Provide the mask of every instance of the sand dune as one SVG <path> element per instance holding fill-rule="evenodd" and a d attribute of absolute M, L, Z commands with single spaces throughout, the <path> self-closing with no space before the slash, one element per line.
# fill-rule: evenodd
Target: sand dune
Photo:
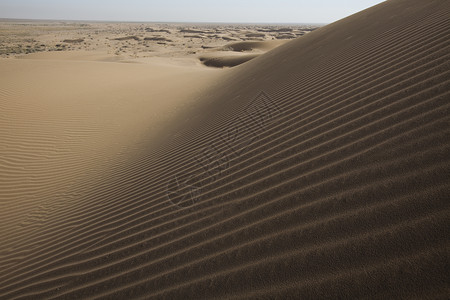
<path fill-rule="evenodd" d="M 246 62 L 259 56 L 261 54 L 237 54 L 231 55 L 225 52 L 218 51 L 209 54 L 200 56 L 199 59 L 204 65 L 211 67 L 221 68 L 226 67 L 233 67 L 241 64 Z"/>
<path fill-rule="evenodd" d="M 206 53 L 199 56 L 199 60 L 206 66 L 219 68 L 228 67 L 233 67 L 239 65 L 257 57 L 285 43 L 285 41 L 270 40 L 272 41 L 251 41 L 231 43 L 219 48 L 213 49 Z M 234 51 L 230 55 L 230 51 Z"/>
<path fill-rule="evenodd" d="M 259 50 L 263 51 L 267 51 L 279 46 L 285 43 L 286 42 L 273 40 L 274 41 L 250 41 L 233 43 L 225 45 L 222 49 L 225 50 L 230 50 L 238 52 L 249 51 Z"/>
<path fill-rule="evenodd" d="M 81 195 L 70 191 L 73 186 L 81 185 L 85 189 L 96 176 L 107 176 L 110 168 L 118 161 L 139 150 L 140 144 L 148 140 L 153 142 L 148 149 L 158 146 L 158 135 L 162 134 L 173 116 L 193 103 L 195 93 L 219 74 L 209 69 L 203 70 L 154 63 L 150 65 L 106 63 L 107 57 L 89 52 L 34 53 L 25 59 L 0 61 L 0 102 L 2 109 L 0 120 L 0 138 L 2 142 L 0 149 L 0 197 L 1 201 L 0 240 L 1 267 L 15 261 L 15 249 L 30 235 L 35 234 L 56 209 L 65 207 Z M 28 252 L 31 245 L 26 243 Z"/>
<path fill-rule="evenodd" d="M 314 298 L 449 298 L 449 188 L 450 130 L 449 126 L 450 90 L 450 3 L 446 1 L 391 0 L 319 29 L 276 48 L 235 68 L 227 70 L 158 67 L 168 77 L 151 75 L 145 65 L 95 62 L 28 60 L 2 61 L 0 86 L 1 124 L 1 210 L 2 246 L 0 252 L 0 298 L 202 299 L 257 298 L 305 299 Z M 165 97 L 160 102 L 147 103 L 148 95 Z M 188 96 L 181 92 L 196 83 Z M 154 125 L 152 117 L 167 116 Z M 43 95 L 36 87 L 47 84 Z M 66 69 L 66 79 L 57 79 Z"/>

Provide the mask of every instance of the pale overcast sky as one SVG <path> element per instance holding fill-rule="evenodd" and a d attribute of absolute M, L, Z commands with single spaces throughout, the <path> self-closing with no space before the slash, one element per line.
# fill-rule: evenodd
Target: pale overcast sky
<path fill-rule="evenodd" d="M 75 1 L 55 0 L 0 0 L 0 18 L 46 19 L 69 20 L 129 21 L 172 22 L 226 22 L 249 23 L 330 23 L 384 1 L 378 0 L 225 0 L 221 1 L 207 0 L 167 0 L 163 1 L 145 0 L 79 0 Z"/>

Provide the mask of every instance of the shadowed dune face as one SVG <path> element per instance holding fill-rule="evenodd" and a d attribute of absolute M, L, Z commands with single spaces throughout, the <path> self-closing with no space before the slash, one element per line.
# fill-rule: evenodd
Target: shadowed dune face
<path fill-rule="evenodd" d="M 325 298 L 446 298 L 448 294 L 449 270 L 449 197 L 450 137 L 449 118 L 450 78 L 449 67 L 450 3 L 446 1 L 391 0 L 317 30 L 225 72 L 219 83 L 207 90 L 189 110 L 179 111 L 177 124 L 167 130 L 155 149 L 149 140 L 132 144 L 136 151 L 124 161 L 113 161 L 109 176 L 100 179 L 87 188 L 75 184 L 66 193 L 77 200 L 53 208 L 50 215 L 23 240 L 17 241 L 1 252 L 0 298 L 34 297 L 41 298 L 155 298 L 176 299 L 281 298 L 302 299 Z"/>
<path fill-rule="evenodd" d="M 215 55 L 203 56 L 199 58 L 205 66 L 220 68 L 227 67 L 233 67 L 239 65 L 248 61 L 260 55 L 258 54 L 235 55 L 228 56 L 226 55 L 221 54 L 223 55 Z"/>
<path fill-rule="evenodd" d="M 238 52 L 249 51 L 258 50 L 267 51 L 272 49 L 284 43 L 285 42 L 275 41 L 263 41 L 265 42 L 257 41 L 248 41 L 246 42 L 242 42 L 232 43 L 224 46 L 222 50 L 230 50 Z"/>
<path fill-rule="evenodd" d="M 223 47 L 209 51 L 209 52 L 200 56 L 199 59 L 204 65 L 211 67 L 221 68 L 226 67 L 233 67 L 239 65 L 257 57 L 263 54 L 268 51 L 273 49 L 285 43 L 285 41 L 248 41 L 244 42 L 240 42 L 228 44 Z M 230 55 L 229 51 L 233 51 L 232 55 Z"/>

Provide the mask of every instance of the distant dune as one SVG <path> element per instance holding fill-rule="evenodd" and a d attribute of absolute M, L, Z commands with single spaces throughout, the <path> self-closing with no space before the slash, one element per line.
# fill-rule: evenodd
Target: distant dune
<path fill-rule="evenodd" d="M 322 299 L 379 298 L 447 299 L 449 295 L 450 139 L 450 1 L 390 0 L 290 41 L 234 68 L 225 70 L 195 66 L 165 65 L 166 61 L 154 60 L 151 65 L 107 62 L 103 60 L 37 59 L 0 61 L 0 235 L 0 299 L 138 299 Z"/>
<path fill-rule="evenodd" d="M 233 67 L 239 65 L 259 56 L 259 54 L 250 54 L 234 55 L 224 54 L 220 52 L 217 52 L 212 55 L 204 55 L 199 58 L 202 63 L 207 66 L 220 68 L 227 67 Z"/>
<path fill-rule="evenodd" d="M 224 46 L 212 50 L 208 53 L 199 56 L 200 61 L 207 66 L 219 68 L 228 67 L 233 67 L 242 64 L 263 54 L 268 51 L 273 49 L 285 43 L 286 41 L 269 40 L 271 41 L 250 41 L 230 43 Z M 230 55 L 230 51 L 234 51 Z"/>
<path fill-rule="evenodd" d="M 230 50 L 238 52 L 248 51 L 259 50 L 265 51 L 270 50 L 286 42 L 273 40 L 271 41 L 254 41 L 238 42 L 229 44 L 224 46 L 223 49 L 226 50 Z"/>

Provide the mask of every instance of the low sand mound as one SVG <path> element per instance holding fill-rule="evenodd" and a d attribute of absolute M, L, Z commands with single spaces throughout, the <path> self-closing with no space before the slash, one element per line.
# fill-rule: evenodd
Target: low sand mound
<path fill-rule="evenodd" d="M 157 32 L 166 33 L 170 34 L 171 32 L 170 30 L 164 29 L 154 29 L 150 27 L 145 28 L 145 31 L 148 32 Z"/>
<path fill-rule="evenodd" d="M 122 37 L 114 38 L 114 40 L 122 41 L 133 40 L 140 41 L 140 38 L 136 36 L 124 36 L 126 37 Z"/>
<path fill-rule="evenodd" d="M 297 37 L 297 36 L 298 35 L 289 33 L 287 34 L 280 34 L 275 36 L 276 39 L 293 39 Z"/>
<path fill-rule="evenodd" d="M 281 45 L 285 43 L 284 41 L 277 41 L 273 40 L 275 41 L 249 41 L 233 43 L 225 45 L 222 49 L 225 50 L 229 50 L 239 52 L 249 51 L 260 50 L 265 52 Z"/>
<path fill-rule="evenodd" d="M 80 39 L 66 39 L 62 41 L 65 43 L 80 43 L 84 42 L 84 39 L 82 38 L 78 38 Z"/>
<path fill-rule="evenodd" d="M 220 37 L 220 38 L 226 41 L 235 41 L 239 40 L 239 39 L 225 35 L 223 36 Z"/>
<path fill-rule="evenodd" d="M 147 41 L 160 41 L 167 42 L 171 42 L 173 41 L 164 37 L 159 36 L 155 36 L 153 37 L 145 37 L 144 40 Z"/>
<path fill-rule="evenodd" d="M 196 38 L 201 39 L 205 38 L 205 36 L 199 35 L 184 35 L 184 38 Z"/>
<path fill-rule="evenodd" d="M 232 43 L 220 48 L 203 55 L 199 57 L 200 61 L 205 65 L 211 67 L 221 68 L 226 67 L 233 67 L 239 65 L 255 58 L 266 52 L 279 46 L 285 43 L 284 41 L 280 42 L 280 41 L 251 41 L 245 42 Z"/>
<path fill-rule="evenodd" d="M 246 37 L 253 38 L 264 38 L 265 36 L 265 34 L 263 33 L 249 33 L 245 35 Z"/>
<path fill-rule="evenodd" d="M 200 30 L 190 29 L 182 29 L 178 31 L 181 33 L 197 33 L 202 34 L 209 33 L 209 31 Z"/>
<path fill-rule="evenodd" d="M 239 65 L 259 56 L 259 54 L 248 54 L 244 55 L 231 55 L 219 56 L 221 55 L 215 56 L 203 56 L 199 58 L 202 63 L 207 66 L 212 67 L 220 68 L 227 67 L 233 67 Z"/>
<path fill-rule="evenodd" d="M 294 30 L 291 28 L 268 28 L 270 29 L 264 28 L 260 28 L 262 29 L 257 29 L 257 31 L 264 32 L 291 32 Z"/>
<path fill-rule="evenodd" d="M 3 196 L 32 199 L 33 192 L 41 187 L 64 182 L 71 187 L 58 195 L 47 195 L 48 205 L 33 212 L 26 221 L 34 226 L 21 228 L 23 236 L 7 230 L 10 239 L 0 252 L 0 298 L 200 299 L 242 299 L 389 298 L 448 299 L 449 265 L 449 201 L 450 133 L 449 120 L 450 76 L 449 65 L 450 5 L 449 1 L 391 0 L 313 32 L 224 73 L 226 77 L 206 91 L 190 109 L 178 109 L 177 124 L 156 141 L 146 139 L 147 120 L 156 113 L 141 100 L 133 106 L 135 113 L 149 118 L 131 118 L 142 121 L 142 138 L 119 145 L 133 149 L 125 160 L 112 159 L 100 178 L 89 178 L 79 181 L 70 176 L 54 176 L 59 182 L 48 180 L 34 184 L 32 179 L 41 180 L 40 168 L 48 158 L 69 156 L 65 164 L 51 163 L 55 171 L 72 168 L 81 174 L 88 168 L 80 168 L 81 159 L 95 160 L 103 157 L 88 147 L 82 156 L 73 155 L 69 145 L 83 146 L 83 136 L 108 124 L 123 124 L 118 118 L 109 119 L 93 100 L 103 93 L 109 79 L 93 73 L 102 89 L 79 95 L 82 107 L 91 106 L 93 115 L 104 121 L 95 126 L 85 126 L 85 119 L 78 116 L 63 121 L 79 124 L 75 132 L 69 127 L 45 134 L 26 120 L 19 126 L 3 127 L 11 123 L 22 103 L 11 97 L 13 89 L 22 87 L 24 82 L 1 87 L 2 106 L 13 110 L 2 121 L 2 143 L 0 149 L 10 155 L 2 160 Z M 55 119 L 37 102 L 25 103 L 27 116 L 42 118 L 41 127 Z M 146 94 L 129 81 L 125 88 L 134 95 L 111 99 L 110 108 Z M 70 133 L 79 139 L 55 140 L 70 148 L 47 147 L 58 134 Z M 36 171 L 28 181 L 21 181 L 14 173 Z M 26 142 L 17 142 L 11 151 L 9 144 L 17 136 L 15 130 L 22 134 Z M 38 160 L 31 166 L 14 167 L 22 159 Z M 0 220 L 21 218 L 2 209 Z M 9 66 L 11 71 L 1 82 L 17 72 L 17 66 Z M 141 72 L 140 84 L 151 83 Z M 42 151 L 19 155 L 28 148 Z M 56 196 L 66 200 L 53 203 Z M 94 142 L 101 134 L 90 137 Z"/>

